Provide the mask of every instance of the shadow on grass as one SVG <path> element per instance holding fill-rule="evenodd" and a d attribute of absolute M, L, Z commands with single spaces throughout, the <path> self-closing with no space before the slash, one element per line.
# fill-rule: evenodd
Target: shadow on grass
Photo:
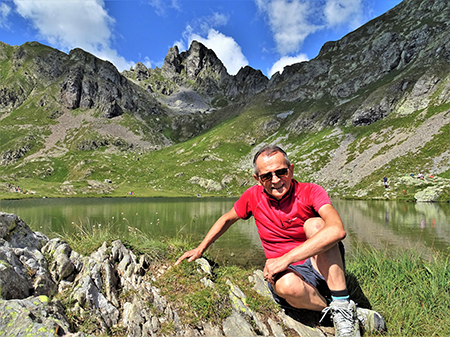
<path fill-rule="evenodd" d="M 372 309 L 372 304 L 371 306 L 370 302 L 363 292 L 355 275 L 350 273 L 346 272 L 346 278 L 347 286 L 349 293 L 350 297 L 357 305 L 357 306 L 361 308 Z"/>

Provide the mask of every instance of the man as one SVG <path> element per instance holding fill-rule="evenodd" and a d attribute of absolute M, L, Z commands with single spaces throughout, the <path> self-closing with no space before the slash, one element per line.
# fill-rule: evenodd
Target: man
<path fill-rule="evenodd" d="M 253 159 L 254 177 L 259 184 L 250 188 L 241 196 L 232 209 L 218 219 L 198 247 L 185 253 L 176 261 L 175 266 L 188 257 L 189 262 L 201 257 L 208 247 L 224 233 L 234 223 L 240 218 L 245 219 L 254 216 L 258 231 L 267 259 L 263 273 L 275 300 L 282 305 L 296 308 L 327 312 L 331 312 L 335 329 L 335 335 L 339 337 L 360 336 L 358 316 L 369 330 L 381 331 L 385 329 L 384 319 L 377 313 L 367 309 L 357 309 L 355 303 L 349 299 L 344 272 L 344 254 L 342 242 L 346 235 L 340 216 L 331 204 L 328 195 L 322 187 L 311 183 L 300 183 L 293 179 L 293 166 L 285 153 L 279 146 L 267 146 L 258 151 Z"/>

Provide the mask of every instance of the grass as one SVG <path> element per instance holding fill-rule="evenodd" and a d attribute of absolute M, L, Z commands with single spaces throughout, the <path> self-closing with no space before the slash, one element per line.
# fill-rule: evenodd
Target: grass
<path fill-rule="evenodd" d="M 117 227 L 114 223 L 100 224 L 91 224 L 87 221 L 86 223 L 72 224 L 76 229 L 73 233 L 64 232 L 60 235 L 54 233 L 54 236 L 60 236 L 70 245 L 73 250 L 83 255 L 88 255 L 100 247 L 105 241 L 109 244 L 116 240 L 121 240 L 124 245 L 138 255 L 147 254 L 151 259 L 159 260 L 163 258 L 167 249 L 167 245 L 159 239 L 153 237 L 149 234 L 144 233 L 135 227 L 128 226 L 128 231 L 124 232 Z"/>
<path fill-rule="evenodd" d="M 296 164 L 296 177 L 303 181 L 312 181 L 316 172 L 335 159 L 332 153 L 339 147 L 343 135 L 333 135 L 336 130 L 332 125 L 313 132 L 301 130 L 288 133 L 285 128 L 297 118 L 313 118 L 314 122 L 322 120 L 319 113 L 315 118 L 305 102 L 275 102 L 269 105 L 255 98 L 251 103 L 237 112 L 235 107 L 224 107 L 219 114 L 211 114 L 204 117 L 203 122 L 208 125 L 207 131 L 196 137 L 157 151 L 145 151 L 129 148 L 125 141 L 117 141 L 111 137 L 98 134 L 90 125 L 84 125 L 68 133 L 66 138 L 57 145 L 69 149 L 67 153 L 57 158 L 48 157 L 46 163 L 27 161 L 25 157 L 12 164 L 0 167 L 0 183 L 9 183 L 21 186 L 24 191 L 36 191 L 32 194 L 0 193 L 0 198 L 106 196 L 110 197 L 125 196 L 132 190 L 136 196 L 238 196 L 253 183 L 251 173 L 242 163 L 249 162 L 255 144 L 273 142 L 287 144 L 292 162 Z M 405 132 L 414 130 L 429 117 L 448 109 L 448 104 L 432 103 L 427 111 L 418 111 L 406 116 L 391 115 L 370 125 L 362 127 L 340 127 L 344 134 L 355 136 L 355 141 L 348 148 L 347 163 L 358 161 L 358 157 L 376 143 L 381 145 L 374 157 L 382 156 L 398 144 L 381 146 L 390 139 L 392 131 Z M 40 97 L 35 97 L 0 122 L 0 153 L 13 149 L 26 137 L 32 134 L 34 138 L 27 156 L 41 149 L 49 132 L 48 127 L 35 127 L 55 122 L 47 117 L 49 112 L 36 107 Z M 358 189 L 368 189 L 367 198 L 383 196 L 383 190 L 378 189 L 372 176 L 387 176 L 391 179 L 432 166 L 432 158 L 438 157 L 448 149 L 448 133 L 450 127 L 447 123 L 431 141 L 412 155 L 408 153 L 401 155 L 368 177 L 362 179 L 360 184 L 346 191 L 347 196 L 353 196 Z M 120 124 L 136 134 L 144 133 L 147 139 L 155 137 L 140 120 L 131 114 L 125 113 L 121 118 Z M 231 181 L 220 191 L 207 191 L 202 187 L 189 183 L 189 179 L 195 176 L 220 182 L 224 177 L 232 176 Z M 161 115 L 162 122 L 156 122 L 156 118 L 143 117 L 151 127 L 161 125 L 175 141 L 180 136 L 179 129 L 166 129 L 173 122 L 169 117 Z M 91 189 L 87 180 L 95 180 L 102 183 L 106 180 L 112 180 L 111 189 Z M 279 123 L 280 128 L 264 135 L 260 126 L 269 121 Z M 336 195 L 345 190 L 339 186 L 332 190 L 335 182 L 329 182 L 328 190 Z M 277 119 L 277 113 L 293 111 L 292 115 L 284 119 Z M 66 181 L 75 187 L 69 193 L 62 185 Z M 11 125 L 20 126 L 17 132 L 11 133 Z M 326 109 L 325 100 L 321 104 L 317 109 Z M 78 109 L 74 114 L 90 113 Z M 449 177 L 449 172 L 442 172 L 441 177 Z M 31 115 L 40 121 L 26 118 Z M 402 197 L 402 188 L 398 197 Z"/>
<path fill-rule="evenodd" d="M 369 248 L 358 247 L 352 254 L 348 268 L 348 273 L 359 282 L 359 286 L 363 289 L 373 307 L 385 316 L 390 336 L 450 336 L 450 327 L 447 320 L 450 314 L 450 273 L 449 258 L 436 254 L 431 260 L 426 260 L 413 251 L 398 251 L 394 253 L 390 253 Z"/>

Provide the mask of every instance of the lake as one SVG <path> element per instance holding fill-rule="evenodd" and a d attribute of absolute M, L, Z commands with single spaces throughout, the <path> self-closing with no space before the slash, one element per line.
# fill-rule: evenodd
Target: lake
<path fill-rule="evenodd" d="M 0 200 L 0 211 L 17 214 L 29 225 L 47 235 L 53 232 L 60 233 L 72 233 L 78 225 L 99 226 L 111 223 L 126 231 L 132 227 L 157 237 L 163 236 L 190 235 L 199 242 L 218 218 L 232 208 L 236 198 L 128 198 L 86 198 L 7 200 Z M 360 201 L 332 200 L 333 204 L 340 214 L 348 234 L 344 242 L 349 255 L 356 243 L 368 244 L 379 249 L 391 249 L 399 247 L 403 249 L 413 249 L 428 257 L 437 251 L 450 256 L 450 225 L 448 221 L 450 214 L 450 203 L 413 203 L 390 201 Z M 265 259 L 253 218 L 246 221 L 241 220 L 236 223 L 218 240 L 210 248 L 211 257 L 221 263 L 231 263 L 249 267 L 263 267 Z"/>

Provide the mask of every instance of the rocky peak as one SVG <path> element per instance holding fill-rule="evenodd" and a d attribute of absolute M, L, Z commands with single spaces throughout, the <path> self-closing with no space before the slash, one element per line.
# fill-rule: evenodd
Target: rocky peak
<path fill-rule="evenodd" d="M 234 96 L 242 94 L 253 95 L 258 93 L 266 89 L 269 79 L 259 70 L 254 69 L 249 66 L 245 66 L 239 70 L 239 71 L 228 84 L 227 92 L 229 96 Z"/>
<path fill-rule="evenodd" d="M 146 66 L 140 62 L 139 62 L 135 65 L 134 70 L 134 71 L 136 75 L 136 79 L 139 81 L 145 80 L 149 78 L 150 75 Z"/>
<path fill-rule="evenodd" d="M 173 46 L 175 47 L 170 48 L 165 58 L 164 63 L 161 69 L 161 73 L 163 77 L 171 79 L 180 74 L 183 69 L 182 62 L 182 60 L 180 56 L 179 51 L 177 46 Z"/>
<path fill-rule="evenodd" d="M 122 85 L 122 75 L 118 71 L 113 64 L 108 61 L 101 60 L 89 53 L 79 48 L 70 51 L 69 56 L 69 60 L 73 63 L 76 68 L 82 68 L 84 73 L 90 75 L 98 75 L 100 79 L 118 85 Z"/>
<path fill-rule="evenodd" d="M 75 109 L 80 108 L 84 109 L 97 108 L 101 110 L 104 117 L 110 118 L 121 115 L 124 110 L 135 111 L 137 104 L 134 100 L 133 96 L 135 96 L 131 86 L 124 76 L 120 74 L 111 62 L 101 60 L 81 49 L 77 48 L 69 52 L 69 59 L 67 63 L 67 74 L 63 80 L 60 87 L 61 100 L 65 107 L 71 109 Z"/>
<path fill-rule="evenodd" d="M 203 72 L 210 72 L 218 78 L 226 77 L 229 76 L 225 67 L 220 60 L 212 50 L 207 48 L 202 44 L 196 41 L 193 41 L 188 51 L 181 53 L 180 56 L 185 67 L 186 72 L 188 79 L 194 79 L 198 76 Z"/>
<path fill-rule="evenodd" d="M 210 102 L 217 98 L 222 101 L 231 101 L 240 96 L 243 100 L 245 95 L 253 95 L 262 91 L 267 87 L 268 80 L 260 70 L 256 70 L 248 66 L 244 67 L 234 76 L 229 75 L 223 63 L 212 50 L 197 41 L 193 41 L 187 51 L 180 53 L 177 45 L 169 49 L 161 69 L 148 69 L 141 63 L 136 64 L 134 68 L 123 72 L 124 77 L 136 79 L 138 83 L 148 91 L 163 94 L 157 98 L 160 102 L 171 109 L 172 113 L 184 115 L 206 111 L 213 107 Z M 179 102 L 189 93 L 188 105 Z"/>

